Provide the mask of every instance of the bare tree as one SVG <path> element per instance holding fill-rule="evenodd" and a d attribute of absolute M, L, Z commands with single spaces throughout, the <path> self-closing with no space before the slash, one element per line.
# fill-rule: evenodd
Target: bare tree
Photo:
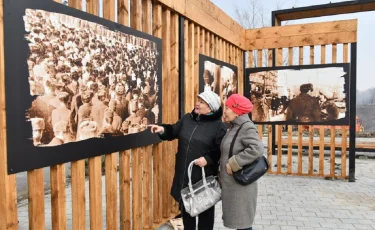
<path fill-rule="evenodd" d="M 266 1 L 258 0 L 248 0 L 248 6 L 246 7 L 235 5 L 235 16 L 238 21 L 243 28 L 247 29 L 251 29 L 269 27 L 271 26 L 270 14 L 267 13 L 264 7 Z M 263 50 L 261 54 L 256 51 L 253 51 L 253 67 L 269 66 L 268 59 L 269 61 L 268 55 L 269 55 L 267 50 Z M 276 4 L 275 9 L 276 10 L 282 9 L 285 4 L 288 0 L 283 1 L 279 0 Z M 283 65 L 286 65 L 288 62 L 288 58 L 286 54 L 283 54 Z M 263 63 L 258 63 L 258 54 L 262 56 Z M 298 0 L 295 0 L 293 4 L 295 6 Z M 285 25 L 289 23 L 285 22 Z M 249 59 L 246 57 L 246 61 Z"/>

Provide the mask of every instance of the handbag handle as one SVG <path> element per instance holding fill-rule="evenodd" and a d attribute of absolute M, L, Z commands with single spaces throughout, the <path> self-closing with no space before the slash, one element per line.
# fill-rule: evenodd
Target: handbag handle
<path fill-rule="evenodd" d="M 189 164 L 188 171 L 189 187 L 190 192 L 192 196 L 193 198 L 194 196 L 192 184 L 191 177 L 192 171 L 193 165 L 194 167 L 195 160 L 193 161 Z M 208 186 L 206 178 L 205 173 L 204 167 L 201 167 L 202 171 L 202 174 L 203 186 L 206 187 Z"/>
<path fill-rule="evenodd" d="M 238 129 L 234 137 L 233 138 L 232 142 L 231 143 L 229 153 L 228 159 L 232 157 L 233 155 L 233 150 L 234 144 L 238 135 L 238 134 L 240 130 L 244 124 L 249 122 L 251 121 L 247 121 L 243 123 L 242 123 Z"/>

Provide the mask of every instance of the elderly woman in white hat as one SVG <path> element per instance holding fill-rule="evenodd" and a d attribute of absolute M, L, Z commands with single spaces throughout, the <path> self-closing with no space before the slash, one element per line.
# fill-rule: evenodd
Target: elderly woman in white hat
<path fill-rule="evenodd" d="M 206 176 L 214 175 L 218 175 L 218 165 L 220 157 L 220 144 L 226 132 L 226 128 L 221 119 L 223 114 L 220 99 L 218 95 L 211 91 L 207 91 L 198 95 L 194 110 L 192 112 L 185 115 L 176 123 L 171 125 L 165 124 L 160 126 L 156 125 L 150 125 L 152 133 L 158 133 L 161 139 L 170 141 L 178 138 L 178 151 L 176 155 L 176 164 L 173 182 L 171 190 L 171 194 L 174 198 L 180 204 L 180 208 L 184 225 L 184 229 L 196 230 L 196 218 L 189 215 L 185 210 L 181 198 L 181 189 L 185 188 L 188 184 L 188 175 L 187 170 L 190 163 L 195 160 L 195 164 L 205 169 Z M 214 207 L 212 207 L 199 215 L 198 229 L 212 230 L 214 225 Z M 191 179 L 195 183 L 202 179 L 202 170 L 198 167 L 193 167 Z"/>

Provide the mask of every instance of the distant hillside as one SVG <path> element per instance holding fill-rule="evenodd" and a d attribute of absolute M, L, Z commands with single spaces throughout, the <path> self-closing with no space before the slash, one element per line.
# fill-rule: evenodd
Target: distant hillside
<path fill-rule="evenodd" d="M 375 105 L 357 105 L 357 115 L 361 121 L 365 132 L 374 132 L 375 130 Z"/>

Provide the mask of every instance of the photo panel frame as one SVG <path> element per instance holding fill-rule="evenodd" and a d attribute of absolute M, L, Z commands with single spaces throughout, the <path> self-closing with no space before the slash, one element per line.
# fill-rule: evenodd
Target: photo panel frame
<path fill-rule="evenodd" d="M 259 124 L 300 125 L 349 125 L 349 117 L 350 113 L 349 102 L 349 96 L 350 64 L 346 63 L 341 63 L 337 64 L 308 65 L 294 66 L 269 67 L 255 68 L 247 68 L 245 76 L 245 87 L 244 85 L 245 96 L 251 100 L 254 106 L 253 111 L 250 115 L 254 123 Z"/>
<path fill-rule="evenodd" d="M 7 145 L 8 173 L 11 174 L 125 150 L 155 144 L 161 142 L 160 138 L 147 129 L 148 124 L 161 123 L 162 117 L 161 103 L 162 99 L 162 40 L 153 36 L 53 1 L 39 0 L 14 0 L 4 2 L 4 33 Z"/>

